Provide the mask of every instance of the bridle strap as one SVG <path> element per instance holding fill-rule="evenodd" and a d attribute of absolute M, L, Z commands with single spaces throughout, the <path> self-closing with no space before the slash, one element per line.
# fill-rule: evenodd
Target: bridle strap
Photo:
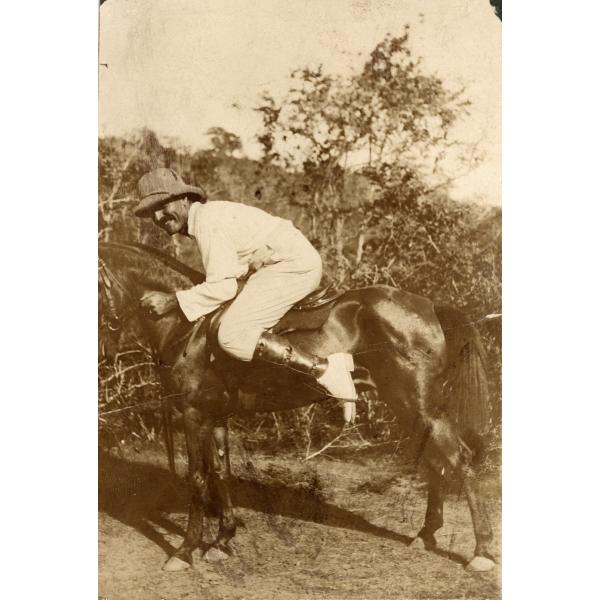
<path fill-rule="evenodd" d="M 109 310 L 109 322 L 108 326 L 110 330 L 117 331 L 122 325 L 127 320 L 140 309 L 139 303 L 128 291 L 113 272 L 109 269 L 103 260 L 99 257 L 99 272 L 102 283 L 102 290 L 107 301 Z M 128 301 L 124 309 L 119 313 L 115 305 L 111 292 L 113 285 L 121 291 L 123 295 Z"/>
<path fill-rule="evenodd" d="M 112 287 L 112 282 L 119 288 L 123 295 L 129 297 L 130 301 L 134 301 L 131 295 L 125 287 L 120 281 L 117 277 L 107 266 L 105 262 L 101 259 L 99 259 L 99 270 L 106 287 L 110 290 Z"/>
<path fill-rule="evenodd" d="M 99 271 L 103 286 L 103 291 L 109 305 L 110 317 L 112 324 L 109 322 L 108 326 L 111 331 L 116 331 L 120 329 L 124 323 L 142 308 L 138 299 L 134 298 L 115 274 L 111 271 L 103 260 L 99 257 Z M 111 292 L 113 286 L 120 289 L 127 301 L 123 310 L 119 313 L 116 308 Z M 161 318 L 171 313 L 166 313 L 158 318 Z"/>

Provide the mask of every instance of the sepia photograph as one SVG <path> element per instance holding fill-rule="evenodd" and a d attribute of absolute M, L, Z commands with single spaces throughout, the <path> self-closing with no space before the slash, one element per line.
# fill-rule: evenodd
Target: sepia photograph
<path fill-rule="evenodd" d="M 502 594 L 502 261 L 501 116 L 502 2 L 490 0 L 101 0 L 98 13 L 98 597 L 105 600 L 261 599 L 302 600 L 499 599 Z"/>

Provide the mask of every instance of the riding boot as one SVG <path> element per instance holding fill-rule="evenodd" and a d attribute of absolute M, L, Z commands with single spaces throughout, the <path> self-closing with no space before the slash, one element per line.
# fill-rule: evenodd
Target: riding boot
<path fill-rule="evenodd" d="M 284 366 L 312 377 L 334 397 L 344 400 L 354 402 L 357 396 L 351 374 L 354 369 L 352 355 L 345 353 L 338 353 L 332 354 L 327 358 L 322 358 L 302 351 L 296 348 L 285 338 L 265 331 L 259 339 L 255 352 L 254 358 L 264 361 Z"/>

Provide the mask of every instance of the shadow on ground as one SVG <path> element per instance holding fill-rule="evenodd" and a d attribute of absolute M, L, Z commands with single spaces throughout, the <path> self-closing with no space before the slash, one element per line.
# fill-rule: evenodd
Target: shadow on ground
<path fill-rule="evenodd" d="M 189 494 L 187 483 L 181 478 L 160 467 L 146 463 L 129 461 L 101 451 L 99 458 L 99 510 L 138 531 L 171 555 L 176 550 L 156 528 L 161 528 L 168 533 L 184 536 L 184 530 L 164 515 L 174 513 L 187 513 Z M 303 490 L 291 485 L 266 483 L 234 476 L 230 482 L 235 506 L 271 515 L 276 515 L 334 527 L 362 532 L 378 537 L 400 542 L 406 546 L 412 541 L 411 537 L 371 523 L 361 516 L 323 500 L 318 494 L 310 490 Z M 465 563 L 464 558 L 457 554 L 436 549 L 435 553 L 461 564 Z"/>

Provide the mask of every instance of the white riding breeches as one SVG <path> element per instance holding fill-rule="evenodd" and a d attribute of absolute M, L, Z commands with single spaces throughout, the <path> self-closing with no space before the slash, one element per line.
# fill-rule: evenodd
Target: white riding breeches
<path fill-rule="evenodd" d="M 291 307 L 318 287 L 322 276 L 322 262 L 318 253 L 300 231 L 290 226 L 283 226 L 277 228 L 266 240 L 265 262 L 248 279 L 246 285 L 227 310 L 220 325 L 218 333 L 218 341 L 223 350 L 239 360 L 248 361 L 252 359 L 258 340 L 264 331 L 274 326 Z"/>

